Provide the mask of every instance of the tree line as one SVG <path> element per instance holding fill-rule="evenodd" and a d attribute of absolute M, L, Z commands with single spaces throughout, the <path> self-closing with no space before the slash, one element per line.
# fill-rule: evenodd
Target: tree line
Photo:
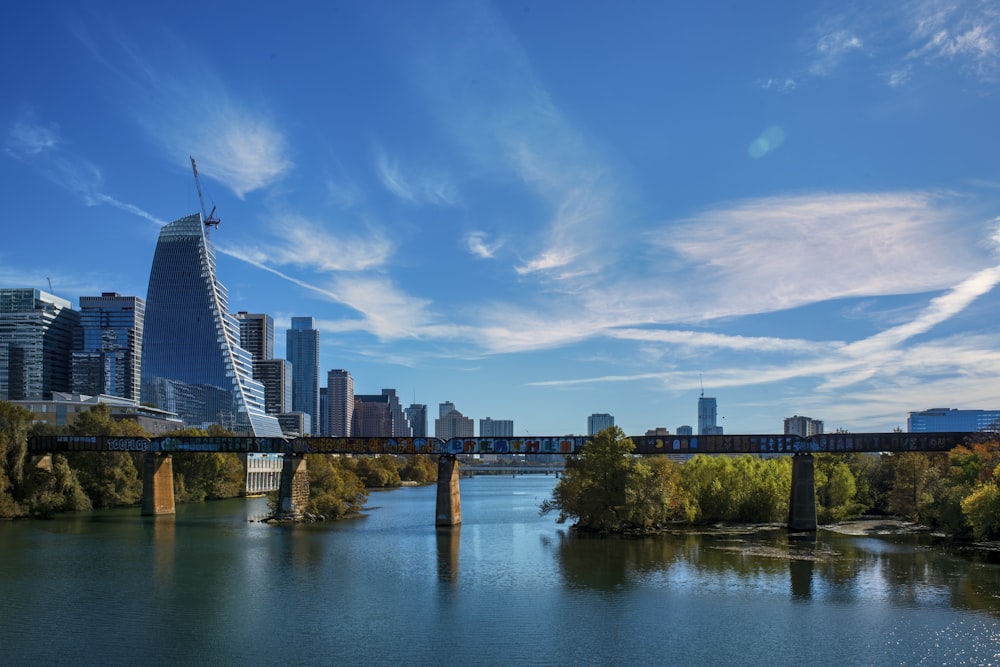
<path fill-rule="evenodd" d="M 100 404 L 77 415 L 71 425 L 62 427 L 33 423 L 33 414 L 25 408 L 0 400 L 0 518 L 47 517 L 55 513 L 136 505 L 141 501 L 143 453 L 111 452 L 69 452 L 52 454 L 51 465 L 37 467 L 27 454 L 27 439 L 34 435 L 56 435 L 149 437 L 143 428 L 135 421 L 114 419 L 106 405 Z M 428 456 L 397 457 L 388 455 L 351 458 L 309 455 L 307 463 L 310 485 L 310 513 L 336 519 L 360 511 L 368 498 L 368 489 L 397 487 L 408 481 L 424 485 L 436 481 L 437 463 Z M 245 470 L 238 455 L 229 453 L 193 453 L 173 457 L 175 503 L 183 503 L 237 497 L 245 492 Z M 189 428 L 166 434 L 181 436 L 221 436 L 234 434 L 214 424 L 207 430 Z"/>
<path fill-rule="evenodd" d="M 554 489 L 552 497 L 541 504 L 542 513 L 557 512 L 560 523 L 572 519 L 578 530 L 600 532 L 651 532 L 670 525 L 715 522 L 784 522 L 787 517 L 791 485 L 791 458 L 787 456 L 768 458 L 746 455 L 734 457 L 698 455 L 683 463 L 676 463 L 663 456 L 633 457 L 633 443 L 615 426 L 596 435 L 576 456 L 567 458 L 565 472 Z M 870 515 L 890 515 L 904 518 L 956 537 L 984 540 L 1000 539 L 1000 445 L 995 434 L 983 434 L 978 443 L 958 447 L 947 453 L 843 454 L 814 454 L 817 519 L 822 524 Z"/>

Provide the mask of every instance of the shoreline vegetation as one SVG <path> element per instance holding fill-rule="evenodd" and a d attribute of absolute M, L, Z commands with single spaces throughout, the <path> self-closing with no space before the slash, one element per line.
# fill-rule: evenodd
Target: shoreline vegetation
<path fill-rule="evenodd" d="M 790 493 L 791 467 L 790 457 L 696 456 L 681 464 L 661 456 L 633 457 L 633 443 L 615 426 L 596 435 L 578 455 L 569 456 L 551 497 L 540 504 L 540 513 L 557 512 L 559 524 L 570 521 L 576 534 L 641 536 L 669 530 L 697 530 L 712 526 L 784 525 Z M 817 515 L 821 529 L 865 535 L 889 535 L 922 532 L 985 546 L 1000 541 L 1000 441 L 986 433 L 981 443 L 939 454 L 814 454 Z M 142 454 L 118 452 L 77 452 L 53 455 L 51 469 L 36 469 L 27 456 L 27 436 L 50 434 L 136 436 L 146 435 L 136 423 L 112 419 L 106 406 L 99 405 L 77 416 L 72 426 L 59 429 L 33 423 L 30 411 L 0 400 L 0 518 L 45 518 L 61 512 L 133 506 L 141 501 Z M 310 499 L 306 514 L 329 521 L 355 515 L 365 509 L 370 490 L 435 483 L 438 465 L 431 455 L 402 457 L 381 455 L 360 457 L 308 456 Z M 207 453 L 177 457 L 174 463 L 175 501 L 180 504 L 241 496 L 245 488 L 245 471 L 235 454 Z M 183 430 L 182 435 L 228 435 L 222 428 Z"/>

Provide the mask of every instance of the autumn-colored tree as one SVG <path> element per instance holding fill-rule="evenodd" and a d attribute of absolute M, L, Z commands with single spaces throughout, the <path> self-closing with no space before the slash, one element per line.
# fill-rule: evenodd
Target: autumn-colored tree
<path fill-rule="evenodd" d="M 306 463 L 310 489 L 308 512 L 329 519 L 338 519 L 359 512 L 367 501 L 368 493 L 360 478 L 345 463 L 345 459 L 338 457 L 319 455 L 306 455 Z"/>

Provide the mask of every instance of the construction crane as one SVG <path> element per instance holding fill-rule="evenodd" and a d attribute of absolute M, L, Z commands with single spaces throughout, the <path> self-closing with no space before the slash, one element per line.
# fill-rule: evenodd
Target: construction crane
<path fill-rule="evenodd" d="M 219 218 L 214 216 L 216 208 L 214 204 L 210 213 L 206 213 L 206 210 L 200 185 L 196 163 L 193 156 L 189 156 L 192 166 L 193 173 L 203 218 L 203 222 L 206 228 L 206 234 L 208 231 L 207 227 L 211 226 L 217 229 L 220 222 Z"/>

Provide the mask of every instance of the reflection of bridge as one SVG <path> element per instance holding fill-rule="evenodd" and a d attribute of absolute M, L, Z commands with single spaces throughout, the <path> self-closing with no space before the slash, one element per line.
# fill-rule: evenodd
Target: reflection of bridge
<path fill-rule="evenodd" d="M 562 456 L 579 453 L 590 437 L 456 438 L 447 441 L 435 438 L 330 438 L 174 437 L 143 438 L 100 436 L 44 436 L 28 438 L 28 454 L 37 455 L 71 451 L 108 451 L 144 453 L 142 511 L 147 515 L 174 513 L 172 455 L 196 452 L 264 453 L 284 456 L 278 499 L 278 514 L 292 519 L 301 517 L 308 502 L 309 492 L 304 454 L 361 455 L 437 455 L 439 459 L 436 524 L 442 526 L 461 524 L 458 454 L 505 454 Z M 790 529 L 816 530 L 816 521 L 813 453 L 890 452 L 945 452 L 970 440 L 975 433 L 837 433 L 805 438 L 789 435 L 632 436 L 636 454 L 743 454 L 794 455 L 789 518 Z"/>

